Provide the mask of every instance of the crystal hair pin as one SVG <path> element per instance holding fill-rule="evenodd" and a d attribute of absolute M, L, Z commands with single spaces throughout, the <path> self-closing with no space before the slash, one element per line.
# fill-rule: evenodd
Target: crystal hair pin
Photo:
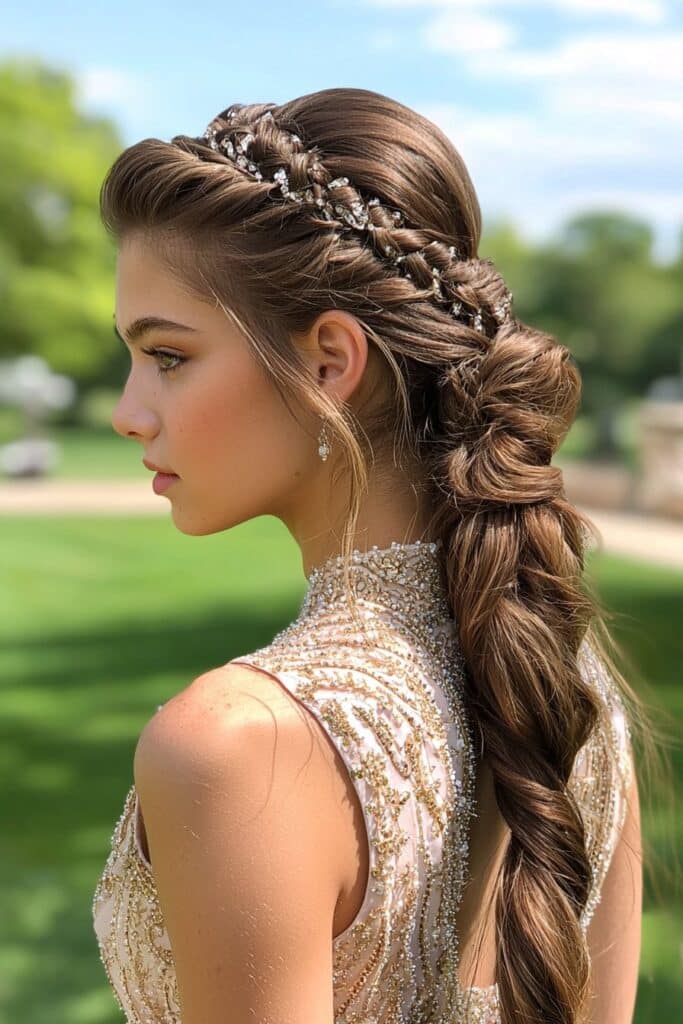
<path fill-rule="evenodd" d="M 376 196 L 365 202 L 357 198 L 352 201 L 350 210 L 329 193 L 351 185 L 347 176 L 339 176 L 324 186 L 317 184 L 297 190 L 290 189 L 286 168 L 278 167 L 269 184 L 277 184 L 283 197 L 289 201 L 314 205 L 325 220 L 340 219 L 355 231 L 372 233 L 377 229 L 371 218 L 371 208 L 382 203 Z M 218 141 L 217 134 L 225 130 L 211 122 L 201 136 L 213 150 L 222 152 L 246 173 L 260 183 L 266 180 L 261 168 L 248 154 L 256 136 L 244 126 L 232 126 L 231 133 L 244 132 L 235 143 L 227 133 Z M 449 312 L 455 317 L 468 316 L 476 331 L 483 331 L 483 317 L 481 307 L 471 311 L 464 310 L 463 302 L 455 301 L 450 304 Z M 411 273 L 402 267 L 408 256 L 399 252 L 394 246 L 385 245 L 381 253 L 406 279 L 411 279 Z M 492 311 L 493 318 L 500 326 L 508 319 L 512 302 L 512 294 L 507 290 L 504 298 Z M 443 303 L 448 301 L 442 290 L 440 268 L 432 267 L 432 294 L 437 301 Z M 405 227 L 405 218 L 401 211 L 395 209 L 391 214 L 395 227 Z M 451 258 L 458 261 L 462 258 L 455 245 L 450 245 L 449 250 Z M 292 143 L 302 145 L 302 139 L 294 133 L 289 133 Z M 257 122 L 263 119 L 274 119 L 269 109 L 257 118 Z M 318 161 L 312 165 L 317 170 L 322 170 L 322 165 Z M 227 120 L 233 121 L 235 112 L 231 111 Z M 418 250 L 415 254 L 423 254 L 424 250 Z"/>

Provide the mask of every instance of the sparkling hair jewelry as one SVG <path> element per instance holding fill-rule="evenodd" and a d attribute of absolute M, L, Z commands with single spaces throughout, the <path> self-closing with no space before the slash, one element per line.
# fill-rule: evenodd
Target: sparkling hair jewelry
<path fill-rule="evenodd" d="M 381 205 L 382 201 L 375 196 L 366 203 L 359 199 L 352 202 L 350 210 L 336 201 L 331 193 L 338 188 L 349 186 L 349 179 L 344 176 L 336 178 L 325 186 L 318 184 L 297 190 L 290 190 L 287 172 L 284 167 L 277 168 L 271 179 L 266 179 L 260 167 L 249 155 L 250 146 L 256 140 L 254 135 L 246 125 L 220 126 L 211 121 L 201 136 L 213 149 L 224 154 L 247 174 L 259 182 L 267 180 L 272 184 L 278 184 L 282 197 L 294 203 L 316 205 L 321 216 L 328 221 L 341 219 L 352 229 L 361 233 L 371 233 L 376 230 L 370 212 L 373 206 Z M 450 302 L 449 311 L 457 320 L 467 316 L 474 330 L 483 331 L 483 311 L 480 306 L 472 310 L 465 309 L 461 301 Z M 401 276 L 410 279 L 412 275 L 402 267 L 408 257 L 393 246 L 387 244 L 379 254 L 397 268 Z M 499 327 L 509 319 L 512 301 L 511 291 L 507 290 L 504 298 L 494 309 L 491 314 Z M 439 302 L 448 301 L 441 287 L 441 269 L 432 266 L 432 297 Z M 405 219 L 402 211 L 394 210 L 392 216 L 396 227 L 405 227 Z M 272 111 L 266 110 L 252 124 L 267 119 L 274 120 Z M 448 249 L 453 260 L 463 259 L 454 244 Z M 291 142 L 301 145 L 303 140 L 297 135 L 289 132 Z M 321 171 L 322 166 L 317 158 L 311 167 Z M 233 120 L 236 111 L 228 111 L 228 122 Z M 232 137 L 238 132 L 243 133 L 237 142 Z M 416 251 L 413 255 L 424 255 L 423 249 Z M 216 137 L 223 132 L 220 140 Z"/>

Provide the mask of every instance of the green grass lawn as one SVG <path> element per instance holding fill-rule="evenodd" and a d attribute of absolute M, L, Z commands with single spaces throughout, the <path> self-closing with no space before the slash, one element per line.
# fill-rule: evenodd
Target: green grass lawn
<path fill-rule="evenodd" d="M 26 519 L 3 517 L 0 538 L 0 731 L 0 766 L 6 782 L 0 868 L 3 880 L 0 915 L 0 1024 L 113 1024 L 121 1019 L 100 965 L 91 919 L 92 895 L 109 849 L 110 837 L 132 779 L 132 758 L 139 731 L 158 706 L 203 671 L 268 642 L 296 614 L 305 586 L 297 547 L 278 521 L 264 517 L 221 535 L 194 539 L 178 533 L 169 519 L 60 517 Z M 683 575 L 603 556 L 593 561 L 605 600 L 621 615 L 617 632 L 663 704 L 683 722 L 682 643 Z M 683 998 L 680 981 L 681 917 L 679 899 L 669 890 L 663 907 L 646 902 L 637 1022 L 673 1020 Z M 659 809 L 646 812 L 646 832 L 660 845 Z M 674 762 L 678 779 L 683 779 L 681 756 Z"/>

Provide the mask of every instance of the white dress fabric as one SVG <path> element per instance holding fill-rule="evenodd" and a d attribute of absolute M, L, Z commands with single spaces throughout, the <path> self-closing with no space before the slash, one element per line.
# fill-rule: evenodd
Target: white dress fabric
<path fill-rule="evenodd" d="M 365 895 L 355 920 L 334 939 L 334 1024 L 500 1024 L 497 986 L 462 990 L 458 982 L 459 947 L 454 921 L 468 873 L 468 830 L 474 809 L 474 760 L 471 731 L 463 701 L 463 669 L 447 595 L 440 543 L 416 542 L 355 553 L 351 576 L 359 605 L 353 614 L 337 556 L 312 571 L 297 618 L 265 647 L 227 663 L 247 664 L 271 675 L 314 716 L 336 745 L 359 795 L 368 838 L 369 872 Z M 154 882 L 153 868 L 143 853 L 139 830 L 137 793 L 131 785 L 113 834 L 111 849 L 93 897 L 94 928 L 104 969 L 128 1024 L 182 1024 L 172 952 Z M 582 922 L 585 929 L 592 917 L 624 817 L 631 770 L 629 724 L 616 686 L 589 649 L 582 651 L 582 669 L 594 685 L 604 711 L 599 724 L 577 758 L 570 782 L 584 819 L 594 879 Z"/>

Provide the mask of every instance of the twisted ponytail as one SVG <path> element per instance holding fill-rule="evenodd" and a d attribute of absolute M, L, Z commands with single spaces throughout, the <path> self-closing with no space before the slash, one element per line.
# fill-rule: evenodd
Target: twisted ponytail
<path fill-rule="evenodd" d="M 493 774 L 496 799 L 510 832 L 496 903 L 497 979 L 504 1021 L 571 1023 L 578 1019 L 587 999 L 590 963 L 579 919 L 588 897 L 591 877 L 581 816 L 566 786 L 576 757 L 598 718 L 597 698 L 578 670 L 578 651 L 595 610 L 581 583 L 583 564 L 582 517 L 564 498 L 560 471 L 549 463 L 573 418 L 581 387 L 568 350 L 546 334 L 510 320 L 482 346 L 480 334 L 468 355 L 446 369 L 439 388 L 442 431 L 454 441 L 441 457 L 442 486 L 450 488 L 450 526 L 442 519 L 441 528 L 449 540 L 446 554 L 452 599 L 468 670 L 468 702 Z M 469 261 L 473 288 L 477 273 L 484 279 L 478 300 L 504 286 L 488 261 Z"/>

